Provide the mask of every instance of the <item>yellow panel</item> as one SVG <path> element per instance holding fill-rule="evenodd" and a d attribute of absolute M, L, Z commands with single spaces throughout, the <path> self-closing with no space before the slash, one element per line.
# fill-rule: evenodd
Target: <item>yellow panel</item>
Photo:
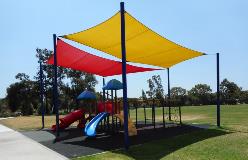
<path fill-rule="evenodd" d="M 126 12 L 125 15 L 126 29 L 126 53 L 127 61 L 140 63 L 158 66 L 168 68 L 176 64 L 189 59 L 199 56 L 203 55 L 203 53 L 192 50 L 179 45 L 175 43 L 170 41 L 151 30 L 138 21 Z M 119 12 L 106 21 L 96 26 L 80 32 L 63 36 L 63 37 L 94 48 L 119 58 L 121 58 L 121 36 L 120 32 L 121 28 L 120 23 L 120 12 Z"/>

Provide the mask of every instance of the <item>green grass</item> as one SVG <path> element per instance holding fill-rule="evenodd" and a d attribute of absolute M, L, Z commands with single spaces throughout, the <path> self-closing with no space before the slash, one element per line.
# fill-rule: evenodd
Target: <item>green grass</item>
<path fill-rule="evenodd" d="M 216 106 L 204 106 L 186 107 L 182 107 L 182 119 L 183 123 L 200 123 L 209 124 L 213 127 L 207 130 L 197 131 L 167 139 L 163 139 L 158 141 L 154 141 L 136 146 L 132 146 L 128 152 L 122 150 L 110 151 L 96 155 L 76 158 L 79 160 L 87 159 L 91 160 L 102 159 L 140 159 L 156 159 L 173 160 L 177 159 L 195 160 L 207 159 L 223 160 L 227 159 L 234 160 L 232 159 L 248 160 L 248 119 L 247 115 L 248 111 L 248 105 L 238 105 L 234 106 L 222 106 L 221 111 L 221 122 L 222 128 L 220 129 L 215 127 L 216 121 Z M 157 109 L 156 112 L 157 117 L 155 121 L 161 121 L 162 119 L 161 109 Z M 143 109 L 138 109 L 138 119 L 143 120 Z M 131 117 L 134 118 L 135 113 L 132 110 Z M 148 108 L 148 116 L 151 117 L 150 111 Z"/>

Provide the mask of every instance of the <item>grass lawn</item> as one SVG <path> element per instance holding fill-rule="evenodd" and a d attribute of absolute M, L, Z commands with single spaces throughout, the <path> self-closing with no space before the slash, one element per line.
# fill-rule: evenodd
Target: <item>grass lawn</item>
<path fill-rule="evenodd" d="M 222 129 L 215 128 L 216 120 L 216 106 L 204 106 L 182 107 L 182 119 L 183 123 L 200 123 L 209 124 L 212 126 L 209 130 L 198 131 L 174 137 L 170 139 L 165 139 L 157 141 L 153 141 L 142 145 L 134 146 L 130 147 L 128 153 L 123 150 L 110 151 L 92 156 L 80 157 L 74 160 L 80 160 L 115 159 L 122 160 L 126 159 L 137 160 L 151 159 L 158 160 L 156 159 L 173 160 L 207 160 L 211 159 L 218 160 L 223 160 L 227 159 L 234 160 L 248 160 L 248 119 L 247 115 L 248 111 L 248 105 L 237 105 L 233 106 L 222 106 L 221 111 L 221 121 Z M 161 121 L 163 116 L 159 116 L 161 109 L 157 109 L 156 112 L 157 116 L 156 121 Z M 143 109 L 138 109 L 138 119 L 143 119 Z M 132 110 L 131 117 L 134 118 L 135 113 Z M 148 117 L 151 116 L 149 109 L 148 110 Z"/>

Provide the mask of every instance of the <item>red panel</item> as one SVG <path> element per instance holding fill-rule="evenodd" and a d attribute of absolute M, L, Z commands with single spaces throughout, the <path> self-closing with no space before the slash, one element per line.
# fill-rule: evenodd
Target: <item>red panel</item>
<path fill-rule="evenodd" d="M 122 67 L 121 62 L 111 60 L 97 56 L 91 54 L 74 47 L 70 45 L 59 39 L 57 41 L 57 65 L 63 67 L 81 71 L 106 77 L 106 76 L 110 76 L 122 74 Z M 139 67 L 127 64 L 127 73 L 143 72 L 148 71 L 158 70 L 160 69 L 155 69 L 149 68 Z M 53 54 L 49 59 L 47 63 L 52 65 L 54 61 Z"/>

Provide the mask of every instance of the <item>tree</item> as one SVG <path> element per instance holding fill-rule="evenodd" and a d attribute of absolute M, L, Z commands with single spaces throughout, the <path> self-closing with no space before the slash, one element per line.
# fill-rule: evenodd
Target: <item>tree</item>
<path fill-rule="evenodd" d="M 13 83 L 15 84 L 11 84 L 7 89 L 7 94 L 6 98 L 8 103 L 9 109 L 13 112 L 17 111 L 20 107 L 21 103 L 21 98 L 19 93 L 21 89 L 22 88 L 23 88 L 21 84 L 19 83 Z"/>
<path fill-rule="evenodd" d="M 244 91 L 241 91 L 240 96 L 239 102 L 242 103 L 248 104 L 248 90 Z"/>
<path fill-rule="evenodd" d="M 160 75 L 156 75 L 152 76 L 152 79 L 155 85 L 155 97 L 160 100 L 164 100 L 164 91 L 161 78 Z"/>
<path fill-rule="evenodd" d="M 52 104 L 53 94 L 53 82 L 54 74 L 53 65 L 49 65 L 46 63 L 47 61 L 51 56 L 53 52 L 53 51 L 46 49 L 41 49 L 37 48 L 36 50 L 36 54 L 37 62 L 42 64 L 43 68 L 43 76 L 44 90 L 45 104 L 46 110 L 45 108 L 47 115 L 52 110 L 53 102 Z M 63 87 L 64 83 L 63 81 L 66 76 L 65 75 L 65 71 L 66 73 L 67 69 L 60 67 L 58 67 L 57 70 L 58 92 L 61 93 L 61 88 Z M 37 72 L 35 77 L 34 78 L 37 82 L 38 84 L 40 81 L 40 69 L 41 68 L 37 67 Z"/>
<path fill-rule="evenodd" d="M 155 91 L 154 87 L 155 89 L 155 85 L 152 80 L 152 79 L 148 79 L 147 81 L 149 89 L 150 90 L 146 91 L 146 93 L 150 99 L 154 98 L 154 93 Z"/>
<path fill-rule="evenodd" d="M 161 78 L 160 75 L 155 75 L 153 76 L 152 77 L 152 78 L 147 80 L 149 89 L 150 90 L 146 91 L 146 92 L 150 99 L 151 98 L 156 98 L 161 100 L 164 99 L 164 90 L 162 84 Z"/>
<path fill-rule="evenodd" d="M 231 82 L 226 79 L 225 79 L 221 82 L 220 86 L 220 90 L 222 101 L 226 104 L 237 104 L 237 103 L 239 100 L 241 92 L 241 88 L 239 87 L 238 86 L 238 85 L 233 82 Z"/>
<path fill-rule="evenodd" d="M 192 104 L 197 105 L 203 104 L 204 105 L 209 104 L 210 100 L 210 95 L 212 91 L 212 90 L 209 85 L 205 84 L 198 84 L 194 86 L 188 93 L 189 96 L 192 102 Z"/>
<path fill-rule="evenodd" d="M 171 97 L 173 98 L 174 97 L 185 96 L 187 92 L 186 89 L 185 89 L 181 87 L 172 87 L 171 90 Z"/>
<path fill-rule="evenodd" d="M 37 89 L 38 85 L 36 82 L 29 79 L 29 76 L 24 73 L 19 73 L 16 75 L 16 79 L 17 79 L 20 81 L 10 85 L 7 89 L 7 94 L 6 98 L 9 107 L 12 112 L 19 110 L 25 115 L 29 115 L 33 114 L 34 110 L 37 109 L 37 105 L 39 100 L 38 95 Z"/>
<path fill-rule="evenodd" d="M 142 88 L 142 94 L 141 99 L 144 101 L 148 100 L 147 99 L 147 97 L 145 92 Z"/>
<path fill-rule="evenodd" d="M 69 79 L 71 83 L 70 87 L 68 84 L 67 87 L 62 87 L 63 94 L 68 94 L 68 97 L 70 97 L 72 103 L 70 105 L 73 107 L 71 108 L 75 108 L 79 107 L 77 105 L 76 98 L 82 91 L 87 90 L 95 92 L 95 86 L 97 83 L 97 81 L 94 75 L 83 72 L 71 70 L 67 70 L 67 72 L 65 73 L 68 79 Z M 66 90 L 63 89 L 67 88 L 66 89 Z"/>
<path fill-rule="evenodd" d="M 186 97 L 187 99 L 186 94 L 187 93 L 186 89 L 185 89 L 181 87 L 172 87 L 171 90 L 171 101 L 172 101 L 177 104 L 180 105 L 185 105 L 186 101 Z"/>
<path fill-rule="evenodd" d="M 1 99 L 0 100 L 0 117 L 7 117 L 12 116 L 9 109 L 5 98 Z"/>

